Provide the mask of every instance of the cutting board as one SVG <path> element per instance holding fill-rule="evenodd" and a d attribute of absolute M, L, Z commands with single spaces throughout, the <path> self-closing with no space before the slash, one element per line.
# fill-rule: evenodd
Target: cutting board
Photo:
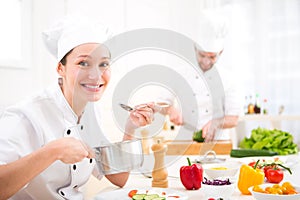
<path fill-rule="evenodd" d="M 216 154 L 226 155 L 228 154 L 229 155 L 232 148 L 232 144 L 231 140 L 221 141 L 216 141 L 212 143 L 200 143 L 188 140 L 166 140 L 168 141 L 164 141 L 168 148 L 166 154 L 167 155 L 198 155 L 202 152 L 206 152 L 210 150 L 214 150 Z"/>

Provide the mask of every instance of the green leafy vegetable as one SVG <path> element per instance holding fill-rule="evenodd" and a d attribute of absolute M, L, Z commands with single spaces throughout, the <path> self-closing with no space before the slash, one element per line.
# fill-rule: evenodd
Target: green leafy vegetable
<path fill-rule="evenodd" d="M 293 143 L 293 137 L 290 133 L 275 129 L 273 130 L 257 127 L 259 128 L 252 130 L 250 138 L 245 137 L 241 141 L 239 145 L 240 148 L 247 149 L 267 150 L 271 151 L 276 152 L 280 155 L 285 155 L 298 153 L 298 148 L 297 144 Z"/>

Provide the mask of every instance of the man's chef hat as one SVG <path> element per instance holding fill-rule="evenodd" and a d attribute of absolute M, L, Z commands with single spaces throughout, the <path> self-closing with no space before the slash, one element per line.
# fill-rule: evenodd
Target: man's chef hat
<path fill-rule="evenodd" d="M 58 62 L 73 48 L 82 44 L 89 43 L 102 43 L 106 41 L 111 35 L 108 28 L 104 26 L 104 25 L 93 20 L 85 17 L 73 16 L 67 16 L 57 22 L 49 29 L 43 32 L 42 35 L 47 48 L 52 55 L 54 55 Z"/>
<path fill-rule="evenodd" d="M 206 52 L 218 52 L 222 51 L 224 47 L 224 43 L 227 32 L 227 22 L 225 16 L 220 13 L 221 12 L 210 10 L 205 10 L 200 14 L 199 18 L 199 22 L 196 33 L 195 38 L 195 42 L 199 45 L 200 49 Z"/>

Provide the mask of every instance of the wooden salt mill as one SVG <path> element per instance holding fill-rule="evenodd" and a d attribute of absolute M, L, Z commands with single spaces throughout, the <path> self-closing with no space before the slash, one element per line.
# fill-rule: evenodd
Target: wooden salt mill
<path fill-rule="evenodd" d="M 154 167 L 152 173 L 153 180 L 152 181 L 152 187 L 168 188 L 168 181 L 167 176 L 168 178 L 168 173 L 165 166 L 164 162 L 164 158 L 167 150 L 167 146 L 163 144 L 162 144 L 160 140 L 157 140 L 157 143 L 152 145 L 152 147 L 151 148 L 154 154 L 155 161 L 154 162 Z"/>

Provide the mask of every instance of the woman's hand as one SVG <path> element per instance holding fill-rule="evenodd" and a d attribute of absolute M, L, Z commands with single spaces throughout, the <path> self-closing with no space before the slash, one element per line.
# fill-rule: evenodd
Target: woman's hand
<path fill-rule="evenodd" d="M 131 111 L 130 115 L 130 119 L 133 124 L 137 127 L 144 126 L 150 124 L 151 124 L 154 119 L 154 112 L 156 112 L 156 108 L 157 109 L 154 103 L 149 103 L 145 104 L 142 104 L 135 106 L 133 111 Z"/>
<path fill-rule="evenodd" d="M 125 129 L 125 134 L 126 134 L 124 139 L 131 139 L 131 138 L 134 133 L 136 128 L 150 124 L 151 124 L 154 119 L 154 113 L 157 112 L 158 112 L 158 107 L 154 104 L 156 103 L 150 102 L 152 103 L 141 104 L 134 107 L 134 110 L 130 112 L 130 115 L 127 121 Z"/>
<path fill-rule="evenodd" d="M 62 138 L 51 142 L 46 145 L 45 147 L 51 149 L 57 157 L 57 160 L 61 160 L 64 163 L 68 164 L 72 164 L 78 162 L 79 162 L 85 158 L 92 158 L 95 156 L 93 150 L 89 147 L 82 141 L 78 139 L 71 137 L 65 137 L 67 138 Z"/>

